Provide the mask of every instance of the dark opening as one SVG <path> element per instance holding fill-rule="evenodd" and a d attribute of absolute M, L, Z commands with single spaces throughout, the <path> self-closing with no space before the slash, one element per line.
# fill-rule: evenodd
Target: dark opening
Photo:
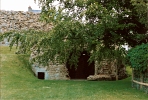
<path fill-rule="evenodd" d="M 90 58 L 89 54 L 85 51 L 83 52 L 82 52 L 80 57 L 79 58 L 78 66 L 76 69 L 74 66 L 70 67 L 70 66 L 67 62 L 67 66 L 69 73 L 69 75 L 71 79 L 88 79 L 86 78 L 90 75 L 94 75 L 94 71 L 95 67 L 94 66 L 94 62 L 93 62 L 90 64 L 89 65 L 88 59 Z"/>
<path fill-rule="evenodd" d="M 38 72 L 38 79 L 44 79 L 45 75 L 45 73 L 43 72 Z"/>

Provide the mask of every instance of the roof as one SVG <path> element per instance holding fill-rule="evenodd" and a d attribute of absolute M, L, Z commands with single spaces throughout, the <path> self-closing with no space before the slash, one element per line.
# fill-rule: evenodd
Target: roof
<path fill-rule="evenodd" d="M 39 13 L 41 13 L 41 10 L 33 10 L 30 5 L 28 8 L 28 12 Z"/>
<path fill-rule="evenodd" d="M 41 10 L 32 10 L 31 12 L 37 13 L 41 13 Z"/>

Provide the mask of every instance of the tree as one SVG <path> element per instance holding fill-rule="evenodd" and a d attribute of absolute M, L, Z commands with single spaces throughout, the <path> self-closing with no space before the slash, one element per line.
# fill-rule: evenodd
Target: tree
<path fill-rule="evenodd" d="M 69 53 L 61 53 L 65 55 L 68 54 L 66 58 L 70 59 L 68 58 L 71 52 L 74 56 L 74 59 L 72 55 L 72 59 L 74 60 L 75 56 L 77 57 L 75 60 L 77 59 L 79 55 L 84 49 L 89 52 L 93 51 L 91 55 L 90 61 L 96 60 L 100 61 L 103 59 L 109 58 L 118 59 L 123 57 L 125 53 L 124 52 L 123 48 L 121 46 L 125 43 L 129 44 L 128 45 L 133 47 L 137 45 L 142 43 L 146 43 L 148 39 L 148 35 L 146 34 L 147 30 L 147 1 L 145 0 L 110 0 L 59 0 L 59 1 L 62 6 L 57 10 L 54 6 L 50 6 L 54 1 L 55 0 L 48 0 L 48 2 L 44 2 L 39 0 L 41 2 L 39 2 L 42 6 L 42 18 L 48 22 L 53 22 L 54 19 L 55 20 L 55 15 L 56 17 L 56 21 L 55 21 L 54 21 L 56 26 L 55 29 L 56 30 L 53 35 L 56 37 L 54 42 L 58 45 L 62 45 L 62 41 L 56 40 L 60 38 L 65 39 L 65 37 L 67 41 L 64 41 L 62 47 L 66 47 L 64 49 L 69 50 Z M 62 49 L 60 47 L 60 49 L 56 47 L 54 47 L 58 49 L 57 51 Z M 67 47 L 64 46 L 68 44 L 69 44 Z M 66 48 L 68 48 L 71 47 L 71 50 Z"/>
<path fill-rule="evenodd" d="M 52 19 L 53 21 L 56 15 L 57 19 L 61 20 L 65 19 L 65 20 L 69 19 L 69 21 L 72 19 L 82 21 L 85 17 L 86 26 L 87 24 L 89 28 L 93 28 L 90 30 L 95 30 L 99 31 L 101 27 L 101 32 L 91 32 L 92 36 L 95 33 L 100 33 L 100 35 L 102 31 L 103 37 L 99 38 L 100 40 L 104 40 L 105 45 L 111 45 L 115 43 L 119 42 L 122 44 L 126 42 L 131 46 L 134 46 L 138 44 L 145 43 L 147 42 L 147 37 L 145 37 L 147 29 L 147 0 L 97 0 L 59 0 L 60 2 L 63 6 L 57 11 L 55 7 L 51 6 L 47 6 L 50 4 L 54 2 L 56 0 L 46 0 L 46 2 L 43 1 L 45 0 L 38 0 L 41 5 L 43 6 L 42 9 L 42 18 L 48 22 L 53 22 Z M 57 15 L 59 13 L 59 17 Z"/>
<path fill-rule="evenodd" d="M 40 41 L 32 41 L 32 44 L 35 44 L 38 46 L 38 53 L 42 52 L 43 54 L 35 59 L 33 59 L 41 63 L 47 64 L 49 60 L 53 61 L 55 60 L 61 62 L 59 63 L 64 63 L 68 61 L 71 64 L 77 65 L 78 59 L 82 51 L 86 51 L 90 53 L 90 57 L 89 61 L 96 61 L 94 60 L 100 61 L 104 59 L 111 59 L 111 60 L 115 59 L 122 60 L 125 55 L 125 51 L 122 47 L 126 42 L 130 46 L 134 47 L 135 46 L 142 43 L 146 43 L 148 39 L 147 28 L 147 1 L 145 0 L 87 0 L 59 0 L 59 7 L 54 7 L 53 2 L 57 0 L 38 0 L 42 8 L 41 16 L 41 20 L 48 23 L 52 23 L 54 27 L 51 32 L 37 32 L 38 40 Z M 19 37 L 13 41 L 20 41 L 22 35 L 20 31 Z M 28 34 L 32 33 L 32 31 L 28 31 L 25 38 L 29 38 Z M 25 42 L 22 42 L 21 45 L 29 45 L 24 43 L 29 39 L 26 39 Z M 32 45 L 27 46 L 31 49 Z M 12 35 L 15 37 L 18 35 Z M 33 33 L 32 37 L 35 35 Z"/>

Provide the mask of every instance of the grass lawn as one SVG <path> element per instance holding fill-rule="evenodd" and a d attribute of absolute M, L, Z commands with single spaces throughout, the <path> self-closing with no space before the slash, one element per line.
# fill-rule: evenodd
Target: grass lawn
<path fill-rule="evenodd" d="M 8 47 L 1 46 L 0 49 L 0 100 L 148 100 L 148 95 L 141 91 L 135 89 L 131 87 L 131 77 L 128 78 L 123 80 L 117 81 L 84 81 L 86 80 L 81 81 L 77 81 L 71 80 L 67 81 L 59 80 L 40 80 L 35 77 L 34 76 L 32 72 L 28 63 L 29 56 L 27 55 L 18 55 L 14 54 L 15 49 L 14 49 L 10 52 Z"/>

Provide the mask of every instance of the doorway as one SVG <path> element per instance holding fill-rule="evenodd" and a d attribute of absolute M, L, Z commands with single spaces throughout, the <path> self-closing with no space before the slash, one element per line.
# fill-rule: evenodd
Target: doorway
<path fill-rule="evenodd" d="M 43 72 L 38 72 L 38 79 L 43 79 L 44 81 L 45 73 Z"/>
<path fill-rule="evenodd" d="M 90 58 L 89 54 L 85 51 L 83 51 L 80 56 L 79 59 L 78 65 L 76 69 L 74 66 L 69 67 L 71 66 L 68 64 L 67 63 L 67 68 L 69 72 L 69 75 L 71 79 L 88 79 L 86 78 L 90 75 L 94 75 L 95 70 L 94 72 L 95 69 L 95 66 L 93 61 L 91 64 L 89 64 L 88 59 Z"/>

